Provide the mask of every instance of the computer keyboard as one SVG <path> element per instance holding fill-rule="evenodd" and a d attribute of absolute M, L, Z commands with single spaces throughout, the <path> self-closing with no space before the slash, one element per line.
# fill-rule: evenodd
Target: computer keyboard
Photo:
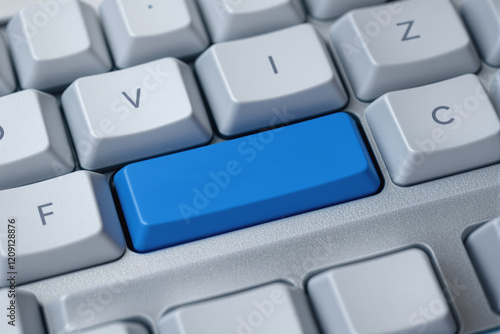
<path fill-rule="evenodd" d="M 0 1 L 0 74 L 0 307 L 3 311 L 0 333 L 171 334 L 474 334 L 500 334 L 500 0 L 414 0 L 385 2 L 381 0 L 50 0 Z"/>

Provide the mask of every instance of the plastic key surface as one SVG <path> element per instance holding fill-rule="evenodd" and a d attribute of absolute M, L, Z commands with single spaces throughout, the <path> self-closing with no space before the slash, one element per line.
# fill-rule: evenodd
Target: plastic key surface
<path fill-rule="evenodd" d="M 353 10 L 335 22 L 330 31 L 331 39 L 345 69 L 355 93 L 358 98 L 365 101 L 371 101 L 388 92 L 429 84 L 461 75 L 478 71 L 480 67 L 480 61 L 465 27 L 450 0 L 409 0 L 393 2 L 376 7 Z"/>
<path fill-rule="evenodd" d="M 250 1 L 232 0 L 197 0 L 202 11 L 212 38 L 215 43 L 254 36 L 289 27 L 303 22 L 306 17 L 300 0 L 254 0 Z"/>
<path fill-rule="evenodd" d="M 200 334 L 243 333 L 276 334 L 318 334 L 306 297 L 302 291 L 282 283 L 274 283 L 268 285 L 222 297 L 182 307 L 168 313 L 160 319 L 158 327 L 160 334 Z"/>
<path fill-rule="evenodd" d="M 59 176 L 70 172 L 76 168 L 56 98 L 48 94 L 33 90 L 25 90 L 0 98 L 0 190 L 24 185 Z"/>
<path fill-rule="evenodd" d="M 58 90 L 81 77 L 109 71 L 112 64 L 97 15 L 93 9 L 85 3 L 74 0 L 67 0 L 61 3 L 53 1 L 47 4 L 41 3 L 34 4 L 23 8 L 10 20 L 7 26 L 7 32 L 20 85 L 22 89 L 32 88 L 42 90 Z"/>
<path fill-rule="evenodd" d="M 86 330 L 78 331 L 78 333 L 83 334 L 149 334 L 149 332 L 144 326 L 137 323 L 130 322 L 117 322 L 109 324 Z"/>
<path fill-rule="evenodd" d="M 457 326 L 428 256 L 421 249 L 411 249 L 332 269 L 314 276 L 308 281 L 308 291 L 324 334 L 372 334 L 376 333 L 393 334 L 455 334 Z"/>
<path fill-rule="evenodd" d="M 214 235 L 367 196 L 376 192 L 380 185 L 380 180 L 355 123 L 351 117 L 344 113 L 340 113 L 233 140 L 126 166 L 115 175 L 115 184 L 135 250 L 146 252 Z"/>
<path fill-rule="evenodd" d="M 8 285 L 7 277 L 11 271 L 17 272 L 16 283 L 20 284 L 108 262 L 119 258 L 125 250 L 125 242 L 111 193 L 105 176 L 87 171 L 80 171 L 53 179 L 18 188 L 0 191 L 0 220 L 11 227 L 13 238 L 9 238 L 4 233 L 0 239 L 0 287 Z M 14 238 L 16 242 L 16 262 L 14 266 L 8 266 L 8 246 Z"/>
<path fill-rule="evenodd" d="M 467 239 L 465 243 L 470 256 L 488 298 L 492 308 L 496 313 L 500 314 L 500 226 L 500 218 L 496 218 L 483 225 L 473 232 Z"/>
<path fill-rule="evenodd" d="M 353 9 L 358 8 L 374 5 L 381 4 L 387 0 L 304 0 L 309 10 L 310 14 L 316 18 L 325 20 L 332 19 L 341 15 Z"/>
<path fill-rule="evenodd" d="M 250 38 L 213 45 L 196 60 L 195 67 L 211 108 L 217 127 L 222 135 L 230 137 L 265 128 L 274 127 L 279 124 L 286 124 L 339 109 L 347 103 L 348 98 L 336 70 L 321 38 L 314 27 L 308 24 L 304 24 Z"/>
<path fill-rule="evenodd" d="M 462 9 L 462 13 L 480 53 L 483 59 L 489 64 L 493 66 L 500 66 L 500 0 L 465 0 Z"/>
<path fill-rule="evenodd" d="M 408 186 L 438 178 L 486 166 L 500 161 L 500 120 L 479 79 L 473 73 L 430 85 L 386 94 L 371 104 L 366 110 L 366 118 L 392 178 L 393 182 L 401 186 Z"/>
<path fill-rule="evenodd" d="M 11 93 L 15 90 L 17 85 L 12 66 L 10 59 L 10 56 L 8 52 L 6 43 L 2 35 L 0 35 L 0 96 L 5 95 Z"/>
<path fill-rule="evenodd" d="M 100 10 L 104 28 L 113 56 L 115 64 L 118 68 L 124 68 L 167 57 L 186 57 L 198 54 L 208 46 L 209 40 L 194 0 L 152 0 L 148 1 L 126 0 L 104 0 L 101 6 Z"/>
<path fill-rule="evenodd" d="M 206 144 L 212 137 L 212 129 L 193 74 L 188 65 L 174 58 L 166 58 L 119 71 L 77 79 L 63 94 L 62 103 L 81 166 L 85 169 L 101 169 L 131 161 Z"/>

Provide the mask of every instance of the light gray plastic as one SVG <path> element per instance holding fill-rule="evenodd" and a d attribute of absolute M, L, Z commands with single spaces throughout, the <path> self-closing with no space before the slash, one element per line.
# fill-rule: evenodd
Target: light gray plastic
<path fill-rule="evenodd" d="M 21 286 L 17 289 L 34 292 L 43 308 L 50 333 L 65 333 L 125 319 L 134 318 L 150 326 L 153 334 L 158 334 L 156 324 L 167 311 L 191 303 L 228 294 L 279 280 L 285 280 L 302 290 L 305 281 L 314 274 L 335 266 L 419 244 L 429 251 L 430 258 L 436 264 L 436 276 L 440 278 L 456 312 L 457 334 L 471 334 L 500 326 L 500 316 L 493 312 L 463 243 L 464 231 L 472 229 L 479 224 L 500 216 L 500 164 L 482 168 L 410 187 L 399 187 L 392 182 L 364 116 L 367 104 L 356 99 L 343 69 L 339 66 L 339 71 L 350 96 L 349 104 L 344 108 L 358 119 L 371 147 L 385 183 L 379 194 L 367 198 L 225 234 L 147 254 L 137 254 L 128 250 L 118 261 Z M 486 87 L 496 70 L 484 64 L 478 75 Z M 311 21 L 319 30 L 326 42 L 332 21 Z M 339 59 L 330 45 L 337 65 Z"/>

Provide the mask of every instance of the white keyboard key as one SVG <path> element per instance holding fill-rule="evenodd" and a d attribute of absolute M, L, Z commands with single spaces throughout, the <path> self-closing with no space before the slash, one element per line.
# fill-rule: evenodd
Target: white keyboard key
<path fill-rule="evenodd" d="M 89 5 L 73 0 L 67 0 L 63 2 L 53 2 L 45 4 L 44 8 L 42 4 L 35 4 L 21 9 L 12 19 L 7 26 L 7 35 L 9 39 L 20 85 L 23 89 L 32 88 L 43 90 L 58 90 L 80 77 L 105 72 L 111 70 L 112 64 L 96 13 Z"/>
<path fill-rule="evenodd" d="M 364 7 L 374 5 L 381 4 L 387 0 L 305 0 L 305 2 L 308 7 L 310 14 L 316 18 L 324 20 L 332 19 L 340 16 L 352 9 Z"/>
<path fill-rule="evenodd" d="M 467 239 L 465 244 L 482 284 L 493 310 L 500 315 L 500 226 L 500 217 L 483 225 L 473 232 Z"/>
<path fill-rule="evenodd" d="M 17 85 L 9 55 L 5 41 L 2 35 L 0 33 L 0 96 L 6 95 L 11 93 L 16 90 Z"/>
<path fill-rule="evenodd" d="M 305 296 L 302 292 L 282 283 L 274 283 L 269 285 L 223 297 L 182 307 L 168 313 L 160 319 L 158 326 L 159 334 L 219 334 L 223 333 L 296 334 L 318 334 Z"/>
<path fill-rule="evenodd" d="M 121 69 L 166 57 L 174 57 L 181 58 L 196 55 L 203 51 L 209 44 L 208 37 L 194 0 L 151 0 L 147 1 L 127 0 L 104 0 L 100 8 L 103 24 L 116 66 Z"/>
<path fill-rule="evenodd" d="M 371 101 L 388 92 L 432 83 L 469 73 L 474 73 L 480 69 L 480 61 L 464 26 L 454 7 L 449 0 L 408 0 L 380 6 L 352 11 L 344 16 L 332 26 L 330 34 L 338 55 L 345 69 L 355 93 L 358 98 L 365 101 Z"/>
<path fill-rule="evenodd" d="M 228 42 L 214 45 L 197 59 L 195 67 L 205 92 L 220 133 L 225 136 L 233 136 L 260 129 L 289 123 L 339 109 L 347 103 L 347 96 L 338 75 L 318 33 L 310 24 L 304 24 L 298 26 L 259 36 L 238 41 Z"/>
<path fill-rule="evenodd" d="M 128 322 L 117 322 L 110 324 L 101 326 L 91 329 L 86 330 L 78 331 L 79 334 L 149 334 L 149 331 L 143 326 L 136 323 Z"/>
<path fill-rule="evenodd" d="M 21 9 L 26 6 L 33 4 L 43 2 L 51 5 L 42 5 L 42 9 L 48 14 L 52 12 L 51 6 L 60 4 L 65 2 L 65 0 L 1 0 L 2 9 L 0 12 L 0 24 L 4 24 Z M 93 6 L 96 11 L 98 7 L 102 0 L 80 0 Z"/>
<path fill-rule="evenodd" d="M 466 0 L 462 7 L 462 13 L 468 27 L 483 59 L 489 64 L 493 66 L 500 66 L 500 0 Z"/>
<path fill-rule="evenodd" d="M 108 262 L 119 258 L 125 250 L 125 242 L 108 183 L 104 175 L 85 171 L 79 171 L 61 177 L 22 187 L 0 191 L 0 220 L 4 226 L 10 225 L 9 234 L 2 234 L 0 241 L 0 263 L 1 275 L 0 286 L 8 286 L 9 272 L 16 272 L 16 285 Z M 11 265 L 7 259 L 13 255 L 7 251 L 12 244 L 10 240 L 14 240 L 15 264 Z"/>
<path fill-rule="evenodd" d="M 500 161 L 500 121 L 480 81 L 475 75 L 470 74 L 431 85 L 386 94 L 371 104 L 366 111 L 366 118 L 392 178 L 393 182 L 401 186 L 407 186 L 489 165 Z"/>
<path fill-rule="evenodd" d="M 75 165 L 56 98 L 50 95 L 34 90 L 25 90 L 0 98 L 0 189 L 10 188 L 44 180 L 65 174 L 74 170 Z"/>
<path fill-rule="evenodd" d="M 0 304 L 6 314 L 0 323 L 0 333 L 5 334 L 42 334 L 46 333 L 41 310 L 36 298 L 32 293 L 18 290 L 15 286 L 2 289 L 0 289 Z"/>
<path fill-rule="evenodd" d="M 173 58 L 167 58 L 115 72 L 78 79 L 62 94 L 62 102 L 67 121 L 71 132 L 81 166 L 86 169 L 101 169 L 136 160 L 202 145 L 210 141 L 212 134 L 211 126 L 192 72 L 189 66 Z"/>
<path fill-rule="evenodd" d="M 457 327 L 428 257 L 421 249 L 411 249 L 381 257 L 339 267 L 319 274 L 310 279 L 308 283 L 308 291 L 324 334 L 363 334 L 382 333 L 393 334 L 397 333 L 414 334 L 456 334 Z"/>
<path fill-rule="evenodd" d="M 249 1 L 241 0 L 198 0 L 201 9 L 211 35 L 212 39 L 215 43 L 244 38 L 262 34 L 289 27 L 304 22 L 306 17 L 300 0 L 253 0 Z"/>

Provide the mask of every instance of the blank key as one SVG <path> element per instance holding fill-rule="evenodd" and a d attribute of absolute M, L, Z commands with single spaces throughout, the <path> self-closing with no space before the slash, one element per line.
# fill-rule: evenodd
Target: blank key
<path fill-rule="evenodd" d="M 465 244 L 475 268 L 477 272 L 492 308 L 496 313 L 500 314 L 500 226 L 500 217 L 486 223 L 473 232 L 467 239 Z"/>
<path fill-rule="evenodd" d="M 397 334 L 401 333 L 414 334 L 452 334 L 456 332 L 457 327 L 428 257 L 424 252 L 418 249 L 410 249 L 404 251 L 332 269 L 312 277 L 308 283 L 308 291 L 324 334 Z"/>
<path fill-rule="evenodd" d="M 480 62 L 466 29 L 450 0 L 410 0 L 394 2 L 384 5 L 351 11 L 336 22 L 332 27 L 330 33 L 332 42 L 343 64 L 355 93 L 358 98 L 365 101 L 371 101 L 386 93 L 432 83 L 468 73 L 475 73 L 480 68 Z"/>
<path fill-rule="evenodd" d="M 286 334 L 318 334 L 304 294 L 299 290 L 282 283 L 275 283 L 269 285 L 199 303 L 181 307 L 166 314 L 159 320 L 158 329 L 160 334 L 219 334 L 223 333 Z"/>
<path fill-rule="evenodd" d="M 500 66 L 500 0 L 466 0 L 462 7 L 462 13 L 465 20 L 483 58 L 486 62 L 493 66 Z"/>
<path fill-rule="evenodd" d="M 7 34 L 12 50 L 13 58 L 20 84 L 23 89 L 32 88 L 42 90 L 58 90 L 80 77 L 105 72 L 111 70 L 112 64 L 96 13 L 90 6 L 85 3 L 74 0 L 34 4 L 23 8 L 13 17 L 7 26 Z"/>
<path fill-rule="evenodd" d="M 373 102 L 366 110 L 366 118 L 394 183 L 403 186 L 407 186 L 485 166 L 500 161 L 500 121 L 479 79 L 473 73 L 427 86 L 389 93 Z"/>
<path fill-rule="evenodd" d="M 11 62 L 9 53 L 7 49 L 7 46 L 4 39 L 2 35 L 0 35 L 0 96 L 5 95 L 11 93 L 15 90 L 17 85 L 14 74 Z"/>

